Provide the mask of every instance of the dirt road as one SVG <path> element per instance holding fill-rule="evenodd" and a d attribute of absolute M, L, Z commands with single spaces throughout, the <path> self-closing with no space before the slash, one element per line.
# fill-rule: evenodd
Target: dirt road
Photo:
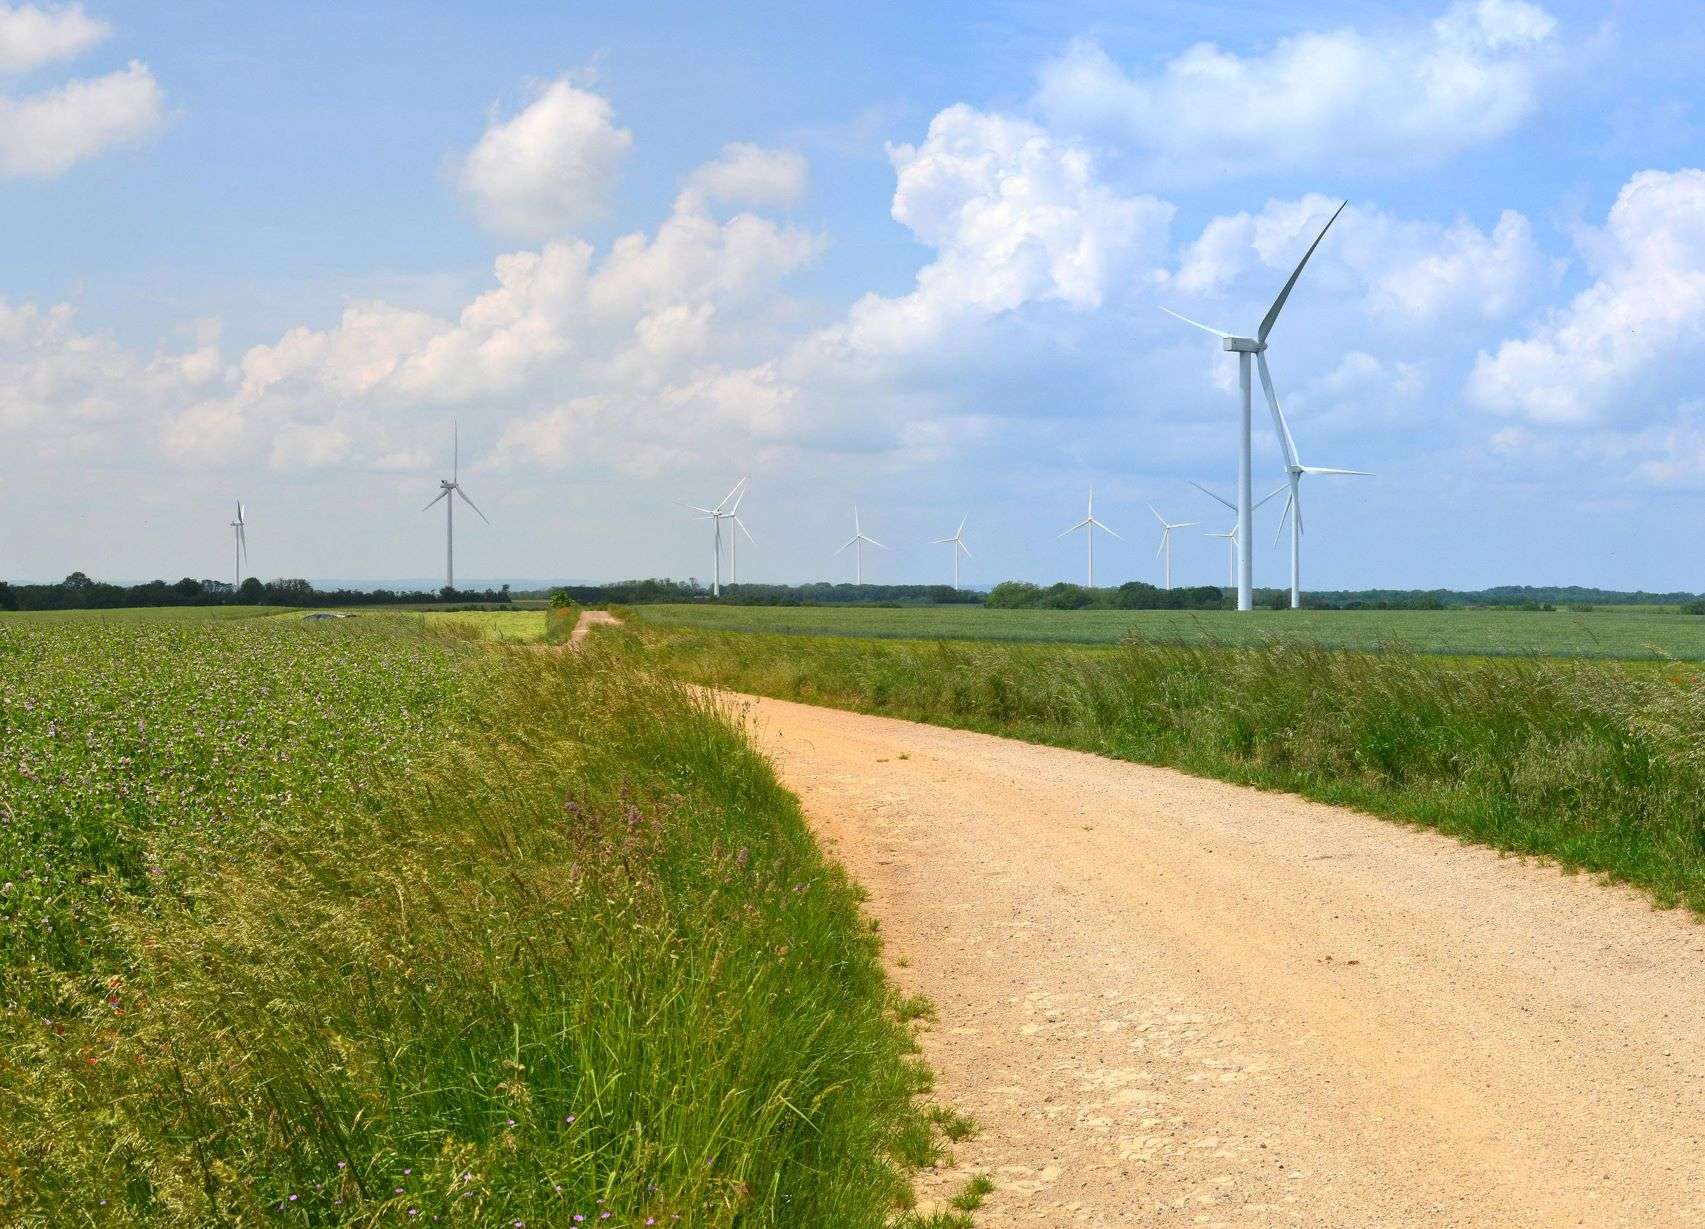
<path fill-rule="evenodd" d="M 924 1039 L 942 1098 L 980 1119 L 981 1136 L 957 1147 L 960 1171 L 927 1179 L 924 1194 L 944 1197 L 973 1168 L 998 1180 L 979 1224 L 1416 1226 L 1705 1225 L 1705 927 L 1614 888 L 1345 811 L 1092 756 L 789 703 L 734 698 L 836 855 L 869 891 L 900 983 L 935 1000 L 941 1017 Z"/>
<path fill-rule="evenodd" d="M 584 610 L 579 616 L 570 634 L 569 646 L 572 650 L 579 651 L 595 626 L 603 624 L 617 625 L 621 622 L 606 610 Z"/>

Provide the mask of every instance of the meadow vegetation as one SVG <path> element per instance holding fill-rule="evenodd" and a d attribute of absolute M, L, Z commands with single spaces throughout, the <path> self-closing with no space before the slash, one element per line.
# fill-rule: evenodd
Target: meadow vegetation
<path fill-rule="evenodd" d="M 795 803 L 736 731 L 698 695 L 598 650 L 584 656 L 480 644 L 473 631 L 431 633 L 416 618 L 366 615 L 346 621 L 0 618 L 0 1223 L 11 1225 L 315 1225 L 884 1226 L 908 1199 L 907 1167 L 941 1156 L 941 1132 L 915 1097 L 929 1083 L 851 886 L 819 856 Z"/>
<path fill-rule="evenodd" d="M 806 635 L 1115 645 L 1132 636 L 1160 643 L 1258 645 L 1274 638 L 1332 648 L 1371 650 L 1386 648 L 1465 656 L 1545 655 L 1628 660 L 1705 660 L 1705 620 L 1675 610 L 1634 607 L 1577 612 L 1482 609 L 1325 611 L 1111 610 L 991 609 L 975 607 L 823 607 L 777 608 L 698 605 L 654 605 L 633 608 L 632 615 L 647 622 L 709 630 Z"/>
<path fill-rule="evenodd" d="M 1659 667 L 1529 657 L 1476 661 L 1396 651 L 1355 652 L 1284 638 L 1244 647 L 1131 640 L 1116 648 L 717 633 L 645 623 L 599 634 L 608 646 L 641 656 L 699 684 L 999 733 L 1301 794 L 1432 827 L 1511 852 L 1540 855 L 1639 885 L 1659 901 L 1705 912 L 1705 672 L 1681 664 Z"/>

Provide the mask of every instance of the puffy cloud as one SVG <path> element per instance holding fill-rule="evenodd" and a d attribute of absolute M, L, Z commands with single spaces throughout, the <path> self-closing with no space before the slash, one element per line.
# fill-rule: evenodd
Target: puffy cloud
<path fill-rule="evenodd" d="M 1300 167 L 1350 167 L 1374 171 L 1428 162 L 1508 133 L 1532 114 L 1556 51 L 1555 22 L 1545 10 L 1524 0 L 1480 0 L 1456 5 L 1426 28 L 1366 34 L 1353 29 L 1307 33 L 1282 40 L 1263 55 L 1243 57 L 1206 42 L 1192 47 L 1154 72 L 1126 71 L 1094 42 L 1080 40 L 1043 69 L 1037 101 L 1053 124 L 1070 130 L 1102 133 L 1137 148 L 1155 173 L 1183 179 L 1230 177 Z"/>
<path fill-rule="evenodd" d="M 1462 218 L 1448 226 L 1405 219 L 1379 209 L 1351 204 L 1335 225 L 1331 237 L 1310 263 L 1310 281 L 1325 279 L 1358 289 L 1362 307 L 1383 324 L 1400 327 L 1507 318 L 1555 282 L 1561 268 L 1543 254 L 1524 215 L 1506 209 L 1489 232 Z M 1312 193 L 1294 200 L 1270 201 L 1258 212 L 1214 217 L 1184 250 L 1170 284 L 1193 300 L 1210 300 L 1259 276 L 1258 295 L 1272 296 L 1339 202 Z M 1254 321 L 1221 320 L 1226 327 L 1252 327 Z"/>
<path fill-rule="evenodd" d="M 809 167 L 804 156 L 795 151 L 764 148 L 754 144 L 737 142 L 725 146 L 720 156 L 691 174 L 683 187 L 683 192 L 689 194 L 687 208 L 696 208 L 701 201 L 728 204 L 786 208 L 795 205 L 805 193 Z"/>
<path fill-rule="evenodd" d="M 139 139 L 157 128 L 163 119 L 163 94 L 147 66 L 134 60 L 127 68 L 93 79 L 74 80 L 56 88 L 19 99 L 0 98 L 0 176 L 48 178 L 62 173 L 76 163 L 118 144 Z"/>
<path fill-rule="evenodd" d="M 458 169 L 457 180 L 488 227 L 503 233 L 534 237 L 563 233 L 602 210 L 621 163 L 633 144 L 630 131 L 614 126 L 612 106 L 603 98 L 560 79 L 549 84 L 532 103 L 508 120 L 493 121 Z"/>
<path fill-rule="evenodd" d="M 1469 383 L 1470 398 L 1483 407 L 1538 422 L 1584 423 L 1648 412 L 1683 383 L 1677 369 L 1705 350 L 1705 170 L 1687 169 L 1674 172 L 1646 171 L 1633 176 L 1620 191 L 1602 232 L 1585 237 L 1584 250 L 1597 275 L 1593 283 L 1519 339 L 1504 340 L 1494 353 L 1481 353 Z"/>
<path fill-rule="evenodd" d="M 76 55 L 104 39 L 111 30 L 106 24 L 87 15 L 81 4 L 44 8 L 31 4 L 15 5 L 0 3 L 0 75 L 27 72 L 51 62 Z"/>

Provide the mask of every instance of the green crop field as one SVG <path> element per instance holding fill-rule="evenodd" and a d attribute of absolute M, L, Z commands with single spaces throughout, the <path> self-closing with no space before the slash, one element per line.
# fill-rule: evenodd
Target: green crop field
<path fill-rule="evenodd" d="M 686 628 L 793 635 L 827 635 L 890 639 L 939 639 L 1047 643 L 1115 644 L 1131 636 L 1157 642 L 1251 645 L 1277 638 L 1335 648 L 1372 650 L 1387 647 L 1460 656 L 1531 655 L 1625 659 L 1705 660 L 1705 617 L 1652 608 L 1603 608 L 1590 613 L 1487 610 L 1402 611 L 1230 611 L 1002 610 L 971 606 L 869 607 L 754 607 L 707 605 L 634 606 L 632 613 L 647 622 Z"/>
<path fill-rule="evenodd" d="M 435 632 L 419 616 L 371 614 L 325 621 L 190 611 L 0 617 L 0 1224 L 37 1226 L 354 1225 L 889 1226 L 909 1195 L 908 1169 L 940 1158 L 940 1141 L 916 1096 L 928 1081 L 849 884 L 821 858 L 796 806 L 742 737 L 693 692 L 604 653 L 544 653 L 482 642 L 478 623 Z"/>
<path fill-rule="evenodd" d="M 468 611 L 429 613 L 423 615 L 429 625 L 459 626 L 474 629 L 483 639 L 503 643 L 531 643 L 544 639 L 547 625 L 547 611 L 542 608 L 511 611 Z"/>

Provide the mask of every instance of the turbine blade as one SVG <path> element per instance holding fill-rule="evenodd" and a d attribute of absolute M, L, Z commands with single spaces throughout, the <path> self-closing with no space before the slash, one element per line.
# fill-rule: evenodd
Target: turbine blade
<path fill-rule="evenodd" d="M 1174 529 L 1186 527 L 1191 527 L 1200 524 L 1200 522 L 1185 522 L 1167 526 L 1170 529 Z"/>
<path fill-rule="evenodd" d="M 1288 490 L 1288 482 L 1281 485 L 1254 503 L 1253 508 L 1258 508 L 1278 495 Z"/>
<path fill-rule="evenodd" d="M 882 549 L 890 549 L 875 539 L 866 536 L 863 540 L 869 544 Z"/>
<path fill-rule="evenodd" d="M 1156 557 L 1159 558 L 1164 553 L 1169 536 L 1169 531 L 1163 533 L 1161 541 L 1156 550 Z"/>
<path fill-rule="evenodd" d="M 1258 342 L 1265 342 L 1303 269 L 1331 226 L 1347 205 L 1345 200 L 1333 214 L 1301 259 L 1263 319 L 1255 337 Z"/>
<path fill-rule="evenodd" d="M 239 522 L 238 531 L 238 540 L 245 566 L 248 562 L 248 558 L 246 544 L 246 533 L 243 525 Z"/>
<path fill-rule="evenodd" d="M 1223 339 L 1230 338 L 1233 334 L 1212 327 L 1185 316 L 1169 308 L 1162 306 L 1160 310 L 1194 327 Z"/>
<path fill-rule="evenodd" d="M 958 549 L 964 553 L 967 557 L 971 557 L 972 553 L 962 540 L 956 538 L 955 541 Z"/>
<path fill-rule="evenodd" d="M 729 501 L 736 498 L 737 494 L 741 493 L 743 487 L 746 480 L 743 477 L 730 491 L 726 497 L 717 505 L 717 510 L 721 511 L 728 505 Z"/>
<path fill-rule="evenodd" d="M 1146 505 L 1159 523 L 1165 528 L 1168 524 L 1164 519 L 1151 504 Z"/>
<path fill-rule="evenodd" d="M 956 531 L 954 538 L 958 538 L 962 536 L 963 530 L 968 520 L 968 514 L 966 514 L 962 519 L 960 524 Z"/>
<path fill-rule="evenodd" d="M 489 518 L 480 510 L 458 485 L 453 488 L 455 493 L 487 523 L 490 524 Z"/>
<path fill-rule="evenodd" d="M 1105 532 L 1113 536 L 1122 540 L 1122 536 L 1098 520 L 1092 519 L 1090 523 L 1096 527 L 1100 528 Z"/>
<path fill-rule="evenodd" d="M 1371 472 L 1340 468 L 1302 466 L 1301 471 L 1306 474 L 1356 476 L 1374 476 Z"/>
<path fill-rule="evenodd" d="M 1276 546 L 1281 538 L 1287 520 L 1292 513 L 1294 502 L 1294 492 L 1287 495 L 1286 503 L 1276 528 L 1274 543 Z"/>
<path fill-rule="evenodd" d="M 428 510 L 448 495 L 448 490 L 444 490 L 427 505 L 424 506 L 423 510 Z"/>
<path fill-rule="evenodd" d="M 1287 423 L 1283 415 L 1264 352 L 1257 355 L 1257 363 L 1261 384 L 1272 415 L 1275 430 L 1288 466 L 1298 466 L 1297 451 Z"/>
<path fill-rule="evenodd" d="M 1057 534 L 1057 538 L 1063 537 L 1084 528 L 1092 523 L 1088 518 L 1080 521 Z"/>
<path fill-rule="evenodd" d="M 735 524 L 743 534 L 747 537 L 749 541 L 755 544 L 755 541 L 747 528 L 737 515 L 732 517 Z"/>
<path fill-rule="evenodd" d="M 1204 494 L 1229 509 L 1236 511 L 1236 507 L 1234 503 L 1199 483 L 1191 481 L 1191 485 Z"/>
<path fill-rule="evenodd" d="M 855 537 L 850 539 L 834 552 L 836 555 L 855 545 L 859 539 L 856 535 Z"/>

